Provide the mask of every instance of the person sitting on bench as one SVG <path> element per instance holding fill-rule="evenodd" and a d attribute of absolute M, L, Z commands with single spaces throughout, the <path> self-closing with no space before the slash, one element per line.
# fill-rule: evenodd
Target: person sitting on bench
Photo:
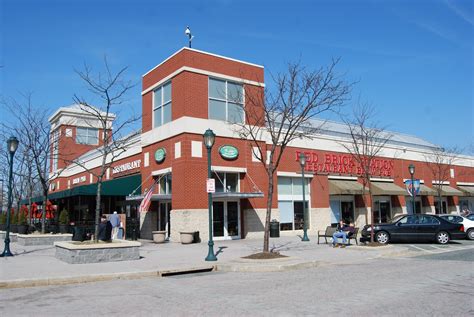
<path fill-rule="evenodd" d="M 344 224 L 344 223 L 341 219 L 338 226 L 338 230 L 334 233 L 332 238 L 333 238 L 332 246 L 335 247 L 339 246 L 338 240 L 336 239 L 341 238 L 343 239 L 342 243 L 339 247 L 344 248 L 347 244 L 347 238 L 354 234 L 355 230 L 354 223 L 352 222 L 348 225 Z"/>

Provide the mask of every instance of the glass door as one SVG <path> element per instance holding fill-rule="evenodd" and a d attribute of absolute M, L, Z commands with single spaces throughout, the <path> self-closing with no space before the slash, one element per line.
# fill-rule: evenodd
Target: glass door
<path fill-rule="evenodd" d="M 217 240 L 224 239 L 236 239 L 240 238 L 240 216 L 239 203 L 236 201 L 218 201 L 213 203 L 213 235 Z"/>
<path fill-rule="evenodd" d="M 375 201 L 375 208 L 374 223 L 386 223 L 390 218 L 391 220 L 391 208 L 390 201 L 388 200 L 377 200 L 379 201 Z"/>

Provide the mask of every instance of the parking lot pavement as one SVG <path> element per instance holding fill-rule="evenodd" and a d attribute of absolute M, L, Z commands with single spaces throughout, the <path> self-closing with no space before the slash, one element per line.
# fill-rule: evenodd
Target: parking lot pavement
<path fill-rule="evenodd" d="M 455 240 L 457 241 L 452 241 L 446 245 L 442 245 L 434 243 L 407 244 L 403 244 L 408 248 L 409 251 L 414 252 L 425 254 L 438 254 L 450 252 L 467 250 L 474 249 L 474 241 L 470 240 Z"/>

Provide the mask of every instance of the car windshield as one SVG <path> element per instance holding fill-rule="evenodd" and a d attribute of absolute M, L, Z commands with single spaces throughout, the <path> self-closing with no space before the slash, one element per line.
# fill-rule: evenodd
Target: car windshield
<path fill-rule="evenodd" d="M 471 214 L 466 217 L 470 220 L 473 220 L 474 222 L 474 214 Z"/>
<path fill-rule="evenodd" d="M 399 215 L 395 217 L 390 220 L 389 223 L 395 223 L 399 221 L 399 220 L 405 216 L 406 215 Z"/>

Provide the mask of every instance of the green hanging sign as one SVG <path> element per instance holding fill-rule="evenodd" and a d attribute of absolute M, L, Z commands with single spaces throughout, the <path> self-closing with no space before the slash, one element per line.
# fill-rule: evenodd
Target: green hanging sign
<path fill-rule="evenodd" d="M 237 158 L 239 153 L 237 148 L 233 146 L 229 145 L 224 145 L 219 148 L 219 152 L 222 158 L 229 160 L 233 160 Z"/>
<path fill-rule="evenodd" d="M 155 159 L 156 162 L 159 163 L 163 162 L 165 160 L 166 156 L 166 150 L 164 148 L 160 148 L 158 149 L 157 149 L 154 155 Z"/>

